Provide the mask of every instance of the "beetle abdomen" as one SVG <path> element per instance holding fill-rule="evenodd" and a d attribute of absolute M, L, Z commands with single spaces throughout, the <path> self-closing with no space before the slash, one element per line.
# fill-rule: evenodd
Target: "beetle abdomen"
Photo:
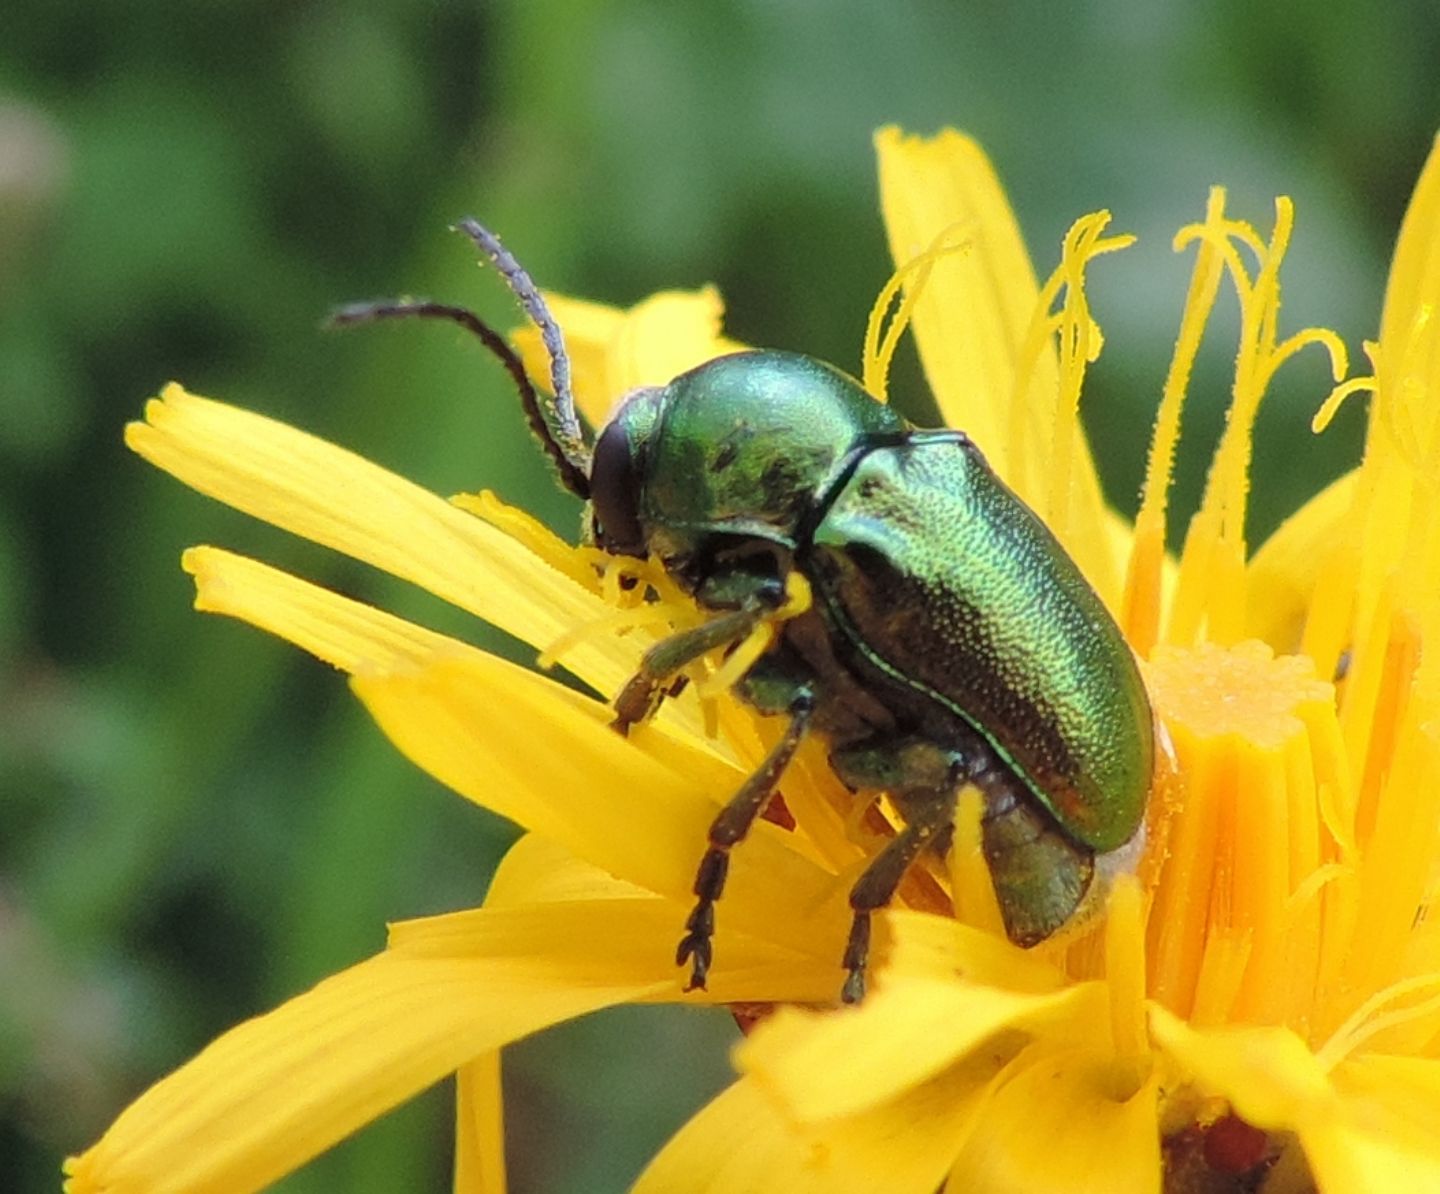
<path fill-rule="evenodd" d="M 1132 654 L 1099 598 L 1043 523 L 995 476 L 973 445 L 959 433 L 915 432 L 904 444 L 870 450 L 834 494 L 803 555 L 826 615 L 857 654 L 908 690 L 931 699 L 965 720 L 987 739 L 1070 835 L 1097 852 L 1112 850 L 1132 838 L 1143 814 L 1153 758 L 1151 713 Z"/>

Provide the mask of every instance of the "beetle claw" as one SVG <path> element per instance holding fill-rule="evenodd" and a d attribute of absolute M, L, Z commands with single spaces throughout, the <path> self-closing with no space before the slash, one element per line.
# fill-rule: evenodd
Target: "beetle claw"
<path fill-rule="evenodd" d="M 684 988 L 686 992 L 706 989 L 706 981 L 712 957 L 712 950 L 710 936 L 702 931 L 696 930 L 686 935 L 681 941 L 677 949 L 676 958 L 677 965 L 683 966 L 687 961 L 692 961 L 691 977 Z"/>

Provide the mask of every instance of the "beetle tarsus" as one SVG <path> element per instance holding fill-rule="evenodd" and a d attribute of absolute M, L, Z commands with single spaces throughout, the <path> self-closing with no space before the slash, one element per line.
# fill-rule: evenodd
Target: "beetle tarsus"
<path fill-rule="evenodd" d="M 693 960 L 692 975 L 686 990 L 703 989 L 713 955 L 711 942 L 715 928 L 714 904 L 722 895 L 728 874 L 729 850 L 742 839 L 773 796 L 780 777 L 802 742 L 809 726 L 813 701 L 807 691 L 795 701 L 790 722 L 785 732 L 766 758 L 715 818 L 709 831 L 709 845 L 698 866 L 693 887 L 697 902 L 686 923 L 686 933 L 677 950 L 677 965 L 684 965 L 687 959 Z"/>
<path fill-rule="evenodd" d="M 683 967 L 687 961 L 692 961 L 692 975 L 684 990 L 705 989 L 708 972 L 713 957 L 712 940 L 715 929 L 715 903 L 722 895 L 728 873 L 729 848 L 712 845 L 702 858 L 692 889 L 698 901 L 684 924 L 687 932 L 679 944 L 676 954 L 676 964 Z"/>
<path fill-rule="evenodd" d="M 865 973 L 869 955 L 871 915 L 868 911 L 857 911 L 854 916 L 842 963 L 847 972 L 841 995 L 842 1003 L 851 1004 L 860 1002 L 864 996 L 866 985 Z"/>
<path fill-rule="evenodd" d="M 689 931 L 679 944 L 676 953 L 676 966 L 684 966 L 688 960 L 691 964 L 691 976 L 684 989 L 686 992 L 706 989 L 708 973 L 713 957 L 712 937 L 714 930 L 714 902 L 702 897 L 687 920 L 686 927 Z"/>
<path fill-rule="evenodd" d="M 937 792 L 928 792 L 923 800 L 910 799 L 907 823 L 865 869 L 852 887 L 849 900 L 854 916 L 843 962 L 848 973 L 842 992 L 844 1003 L 858 1002 L 865 992 L 865 970 L 868 962 L 871 933 L 871 914 L 890 903 L 905 873 L 924 849 L 936 842 L 953 822 L 959 790 L 953 787 Z"/>

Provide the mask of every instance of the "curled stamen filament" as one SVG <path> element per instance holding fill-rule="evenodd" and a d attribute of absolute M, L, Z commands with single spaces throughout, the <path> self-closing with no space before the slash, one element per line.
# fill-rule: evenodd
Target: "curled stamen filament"
<path fill-rule="evenodd" d="M 538 665 L 547 671 L 577 646 L 588 639 L 614 633 L 624 633 L 636 627 L 673 622 L 676 612 L 675 607 L 658 602 L 616 610 L 604 616 L 571 628 L 560 635 L 538 656 Z"/>
<path fill-rule="evenodd" d="M 779 624 L 807 611 L 811 604 L 811 591 L 807 579 L 797 571 L 792 571 L 786 579 L 786 599 L 781 606 L 757 625 L 735 648 L 719 667 L 697 684 L 697 691 L 702 700 L 713 699 L 734 685 L 773 644 Z"/>

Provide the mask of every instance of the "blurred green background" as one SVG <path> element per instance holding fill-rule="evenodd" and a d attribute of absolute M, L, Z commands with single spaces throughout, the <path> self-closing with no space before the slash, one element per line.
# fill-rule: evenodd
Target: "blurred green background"
<path fill-rule="evenodd" d="M 1201 214 L 1209 183 L 1229 183 L 1233 210 L 1268 225 L 1274 194 L 1295 196 L 1299 221 L 1286 272 L 1285 326 L 1333 325 L 1354 349 L 1376 330 L 1386 261 L 1409 190 L 1440 120 L 1440 16 L 1434 2 L 1162 5 L 1125 0 L 1062 4 L 740 0 L 704 5 L 611 2 L 163 3 L 10 0 L 0 21 L 0 1189 L 55 1189 L 59 1158 L 88 1144 L 131 1097 L 225 1028 L 379 948 L 385 920 L 476 904 L 511 830 L 410 769 L 372 728 L 335 673 L 246 627 L 193 614 L 177 556 L 187 544 L 211 541 L 256 555 L 476 641 L 514 650 L 433 600 L 202 500 L 124 451 L 120 429 L 167 378 L 283 418 L 351 447 L 443 493 L 489 485 L 568 530 L 575 516 L 527 439 L 503 374 L 452 328 L 414 325 L 326 335 L 317 322 L 337 302 L 407 292 L 450 298 L 510 324 L 507 297 L 445 225 L 470 212 L 496 228 L 545 286 L 623 303 L 665 286 L 719 282 L 738 338 L 808 351 L 856 369 L 865 313 L 889 270 L 877 217 L 870 131 L 892 120 L 922 132 L 952 123 L 981 137 L 1006 181 L 1042 274 L 1071 218 L 1105 205 L 1141 245 L 1094 267 L 1092 301 L 1109 339 L 1086 396 L 1112 500 L 1133 511 L 1153 404 L 1168 360 L 1189 264 L 1168 246 L 1174 229 Z M 511 1172 L 515 1191 L 620 1190 L 665 1137 L 727 1080 L 731 1023 L 722 1013 L 630 1009 L 545 1034 L 506 1055 Z M 1359 403 L 1319 442 L 1305 428 L 1327 380 L 1318 355 L 1286 369 L 1260 422 L 1254 539 L 1358 453 Z M 448 1184 L 450 1103 L 445 1090 L 421 1098 L 283 1183 L 286 1190 L 441 1190 Z M 1224 407 L 1232 348 L 1217 336 L 1193 387 L 1178 502 L 1189 508 Z M 899 386 L 920 410 L 911 360 Z"/>

